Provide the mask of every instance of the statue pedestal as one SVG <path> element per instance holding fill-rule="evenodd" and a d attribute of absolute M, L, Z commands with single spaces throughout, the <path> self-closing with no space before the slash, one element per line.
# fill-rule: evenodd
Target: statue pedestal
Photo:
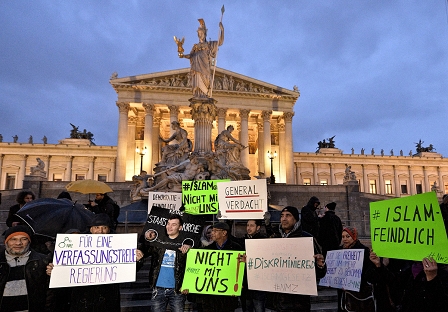
<path fill-rule="evenodd" d="M 324 154 L 342 154 L 342 150 L 341 150 L 337 148 L 320 148 L 317 152 L 317 153 Z"/>
<path fill-rule="evenodd" d="M 437 158 L 442 158 L 442 155 L 438 153 L 434 152 L 422 152 L 418 153 L 412 156 L 416 157 L 420 157 Z"/>
<path fill-rule="evenodd" d="M 58 144 L 75 145 L 79 145 L 90 146 L 91 144 L 90 140 L 86 139 L 81 139 L 67 138 L 65 139 L 57 141 L 60 143 Z"/>
<path fill-rule="evenodd" d="M 189 99 L 190 103 L 192 117 L 195 122 L 194 126 L 195 130 L 194 135 L 195 135 L 194 146 L 194 152 L 200 155 L 204 155 L 212 151 L 212 145 L 211 134 L 214 121 L 217 115 L 217 111 L 216 102 L 213 98 L 206 98 L 202 99 L 194 98 Z"/>

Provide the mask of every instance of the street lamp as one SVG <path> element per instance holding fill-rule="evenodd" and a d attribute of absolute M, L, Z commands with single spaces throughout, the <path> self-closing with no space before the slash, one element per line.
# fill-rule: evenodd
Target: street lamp
<path fill-rule="evenodd" d="M 270 184 L 275 184 L 275 177 L 273 173 L 273 159 L 277 157 L 277 153 L 276 150 L 273 154 L 269 152 L 268 150 L 267 155 L 271 162 L 271 171 L 270 180 Z"/>
<path fill-rule="evenodd" d="M 147 147 L 145 147 L 140 151 L 139 147 L 136 148 L 136 153 L 141 156 L 141 160 L 140 173 L 143 169 L 143 156 L 146 155 L 147 151 Z"/>

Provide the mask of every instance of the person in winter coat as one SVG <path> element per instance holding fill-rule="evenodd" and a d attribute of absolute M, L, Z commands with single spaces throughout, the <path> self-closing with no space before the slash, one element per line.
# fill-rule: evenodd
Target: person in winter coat
<path fill-rule="evenodd" d="M 308 202 L 301 210 L 301 217 L 302 229 L 310 234 L 317 239 L 318 235 L 318 225 L 319 227 L 318 220 L 319 220 L 318 215 L 316 211 L 318 208 L 320 204 L 320 202 L 318 198 L 314 196 L 312 196 Z"/>
<path fill-rule="evenodd" d="M 22 191 L 17 194 L 16 201 L 18 203 L 10 207 L 8 215 L 6 222 L 7 227 L 12 227 L 21 224 L 23 224 L 23 220 L 19 218 L 19 217 L 15 215 L 25 204 L 31 201 L 35 200 L 35 195 L 33 192 L 29 191 Z"/>
<path fill-rule="evenodd" d="M 296 207 L 288 206 L 281 211 L 280 225 L 277 227 L 275 226 L 267 227 L 268 235 L 272 238 L 310 237 L 310 234 L 302 230 L 299 212 Z M 274 293 L 274 304 L 277 312 L 295 312 L 310 311 L 311 307 L 310 295 L 301 295 L 281 293 Z M 322 254 L 321 248 L 314 238 L 314 257 L 316 260 L 316 264 L 315 268 L 316 278 L 319 279 L 325 276 L 327 268 L 326 267 L 325 260 Z"/>
<path fill-rule="evenodd" d="M 332 202 L 324 206 L 325 213 L 323 217 L 319 218 L 319 228 L 318 235 L 317 239 L 322 247 L 324 257 L 326 257 L 327 252 L 330 250 L 338 250 L 341 243 L 342 237 L 342 223 L 339 217 L 335 213 L 336 203 Z"/>

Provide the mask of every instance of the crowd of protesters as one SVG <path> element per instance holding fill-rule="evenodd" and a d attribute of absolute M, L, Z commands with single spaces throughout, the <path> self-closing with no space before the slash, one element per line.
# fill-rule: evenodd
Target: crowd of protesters
<path fill-rule="evenodd" d="M 325 256 L 330 250 L 345 249 L 364 249 L 364 255 L 360 291 L 338 290 L 338 311 L 402 311 L 406 312 L 429 311 L 446 311 L 448 304 L 448 270 L 446 266 L 435 262 L 433 258 L 425 258 L 421 261 L 380 258 L 371 250 L 360 242 L 357 229 L 349 226 L 343 227 L 340 218 L 335 214 L 336 203 L 325 204 L 323 216 L 318 213 L 320 203 L 318 197 L 312 196 L 301 212 L 296 207 L 288 206 L 282 209 L 279 224 L 271 224 L 269 212 L 265 214 L 264 220 L 247 220 L 245 237 L 234 237 L 231 233 L 233 223 L 220 222 L 203 227 L 202 249 L 245 251 L 245 240 L 255 239 L 309 237 L 313 238 L 316 280 L 324 277 L 327 271 Z M 0 252 L 0 311 L 105 311 L 109 312 L 120 311 L 120 295 L 119 284 L 111 284 L 48 289 L 49 280 L 53 270 L 52 251 L 45 255 L 37 252 L 30 248 L 34 239 L 33 232 L 28 226 L 21 224 L 15 213 L 24 205 L 36 197 L 30 192 L 20 192 L 17 198 L 18 204 L 12 207 L 7 222 L 9 227 L 5 232 L 5 249 Z M 293 311 L 311 311 L 311 296 L 248 289 L 247 274 L 244 275 L 241 297 L 191 294 L 181 287 L 186 267 L 186 256 L 191 246 L 184 244 L 177 250 L 171 250 L 156 246 L 151 243 L 154 233 L 148 231 L 140 236 L 136 252 L 137 270 L 141 268 L 147 258 L 150 266 L 148 284 L 151 290 L 150 311 L 161 312 L 169 307 L 172 312 L 183 311 L 186 299 L 195 303 L 198 311 L 212 312 L 231 312 L 238 308 L 240 300 L 242 311 L 264 312 L 268 307 L 280 312 Z M 88 234 L 114 234 L 114 222 L 105 211 L 98 211 L 90 223 Z M 171 215 L 165 227 L 168 240 L 176 240 L 183 225 L 183 219 L 178 215 Z M 70 229 L 69 234 L 80 233 L 78 229 Z M 70 195 L 61 193 L 62 199 Z M 447 205 L 448 201 L 444 199 L 442 205 Z M 442 211 L 445 220 L 446 211 Z M 239 261 L 246 261 L 243 256 Z"/>

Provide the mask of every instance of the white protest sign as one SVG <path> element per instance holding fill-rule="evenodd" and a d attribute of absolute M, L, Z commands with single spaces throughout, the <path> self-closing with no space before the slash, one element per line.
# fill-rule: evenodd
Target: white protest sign
<path fill-rule="evenodd" d="M 51 274 L 50 283 L 50 288 L 83 286 L 114 283 L 131 282 L 135 281 L 136 277 L 136 255 L 137 233 L 129 234 L 57 234 L 53 261 L 54 267 Z"/>
<path fill-rule="evenodd" d="M 245 239 L 247 260 L 246 265 L 248 284 L 249 289 L 283 293 L 296 294 L 317 295 L 313 241 L 313 237 L 300 237 L 296 238 L 258 239 Z"/>
<path fill-rule="evenodd" d="M 182 204 L 182 193 L 170 192 L 148 192 L 148 214 L 150 214 L 152 206 L 157 206 L 162 208 L 174 210 L 179 210 Z"/>
<path fill-rule="evenodd" d="M 220 209 L 222 219 L 263 219 L 263 215 L 267 210 L 267 187 L 265 179 L 260 179 L 256 180 L 245 180 L 239 181 L 221 182 L 217 184 L 218 189 L 219 211 Z"/>
<path fill-rule="evenodd" d="M 364 253 L 364 249 L 344 249 L 342 250 L 338 250 L 328 251 L 326 259 L 327 271 L 325 277 L 322 278 L 319 283 L 320 286 L 326 286 L 354 291 L 359 291 L 361 282 L 361 277 L 363 265 Z"/>

